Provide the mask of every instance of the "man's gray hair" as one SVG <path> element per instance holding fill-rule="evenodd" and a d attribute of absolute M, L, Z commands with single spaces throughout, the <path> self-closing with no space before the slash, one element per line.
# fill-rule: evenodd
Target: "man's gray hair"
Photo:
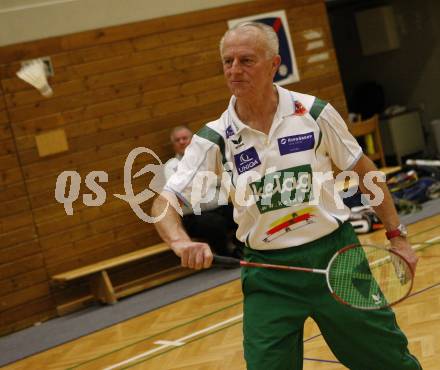
<path fill-rule="evenodd" d="M 277 34 L 272 27 L 262 23 L 249 21 L 240 23 L 234 26 L 230 29 L 226 31 L 224 35 L 220 41 L 220 51 L 221 57 L 223 54 L 223 47 L 224 41 L 227 35 L 231 32 L 239 30 L 246 28 L 255 28 L 261 31 L 264 36 L 265 47 L 266 51 L 266 57 L 269 59 L 279 54 L 279 40 Z"/>

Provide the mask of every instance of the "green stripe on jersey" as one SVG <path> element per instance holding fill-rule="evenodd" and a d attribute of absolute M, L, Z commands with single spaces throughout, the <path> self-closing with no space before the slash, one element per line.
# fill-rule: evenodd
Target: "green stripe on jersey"
<path fill-rule="evenodd" d="M 198 136 L 210 141 L 219 147 L 222 157 L 222 163 L 224 164 L 226 163 L 225 152 L 225 142 L 222 136 L 214 130 L 205 125 L 205 126 L 200 129 L 196 134 Z"/>
<path fill-rule="evenodd" d="M 314 102 L 310 110 L 310 115 L 314 118 L 315 122 L 320 115 L 322 111 L 328 103 L 328 102 L 322 100 L 318 98 L 315 98 Z"/>
<path fill-rule="evenodd" d="M 321 143 L 322 139 L 322 132 L 318 124 L 319 130 L 319 136 L 317 145 L 315 149 L 315 155 Z"/>

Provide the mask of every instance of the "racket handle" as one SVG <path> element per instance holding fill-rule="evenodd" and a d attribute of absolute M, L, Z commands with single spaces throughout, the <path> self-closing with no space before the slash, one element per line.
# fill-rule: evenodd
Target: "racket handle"
<path fill-rule="evenodd" d="M 230 268 L 237 268 L 241 266 L 241 262 L 239 259 L 231 257 L 224 256 L 214 255 L 212 265 L 217 267 Z"/>

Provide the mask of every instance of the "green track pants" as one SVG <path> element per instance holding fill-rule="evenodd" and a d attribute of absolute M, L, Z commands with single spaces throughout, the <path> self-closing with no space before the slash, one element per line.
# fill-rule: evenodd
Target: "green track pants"
<path fill-rule="evenodd" d="M 306 318 L 310 317 L 317 323 L 324 338 L 334 354 L 343 365 L 352 370 L 420 370 L 421 366 L 415 357 L 410 354 L 407 348 L 407 339 L 398 326 L 393 311 L 389 309 L 374 311 L 361 311 L 344 305 L 338 302 L 330 295 L 324 275 L 292 271 L 283 271 L 244 267 L 242 271 L 242 281 L 244 297 L 244 351 L 248 370 L 299 370 L 303 368 L 303 329 Z M 245 247 L 245 259 L 249 261 L 292 265 L 325 269 L 332 256 L 337 250 L 346 245 L 359 242 L 351 224 L 345 223 L 338 230 L 320 239 L 302 246 L 272 251 L 259 251 Z"/>

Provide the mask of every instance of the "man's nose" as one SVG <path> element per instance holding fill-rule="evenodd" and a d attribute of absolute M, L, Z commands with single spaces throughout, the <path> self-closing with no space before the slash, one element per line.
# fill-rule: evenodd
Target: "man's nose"
<path fill-rule="evenodd" d="M 237 73 L 241 72 L 242 68 L 241 70 L 241 65 L 239 59 L 234 59 L 231 66 L 231 72 L 233 73 Z"/>

